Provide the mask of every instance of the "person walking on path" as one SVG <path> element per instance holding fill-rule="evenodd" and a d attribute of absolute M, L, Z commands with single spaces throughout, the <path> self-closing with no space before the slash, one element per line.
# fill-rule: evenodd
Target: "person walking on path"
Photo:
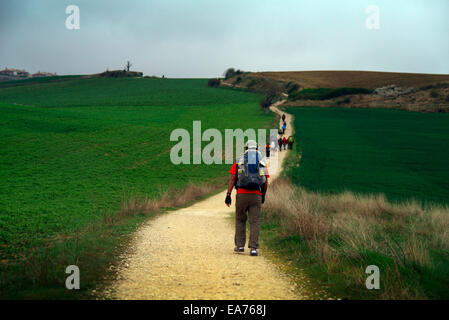
<path fill-rule="evenodd" d="M 270 144 L 266 144 L 265 149 L 266 147 L 266 157 L 269 158 L 270 156 L 270 148 L 271 148 Z"/>
<path fill-rule="evenodd" d="M 284 136 L 283 139 L 283 141 L 282 141 L 284 148 L 284 150 L 286 150 L 287 144 L 287 140 Z"/>
<path fill-rule="evenodd" d="M 285 122 L 286 117 L 284 113 L 282 116 L 282 121 Z"/>
<path fill-rule="evenodd" d="M 282 132 L 284 135 L 286 128 L 286 122 L 284 122 L 282 128 Z"/>
<path fill-rule="evenodd" d="M 282 151 L 283 140 L 282 137 L 279 137 L 278 142 L 279 147 L 279 151 Z"/>
<path fill-rule="evenodd" d="M 290 150 L 292 150 L 292 147 L 294 143 L 294 137 L 290 136 L 289 137 L 287 140 L 288 146 L 289 151 Z"/>
<path fill-rule="evenodd" d="M 229 172 L 231 175 L 229 179 L 228 188 L 225 203 L 229 208 L 231 205 L 231 194 L 234 187 L 237 189 L 236 201 L 235 240 L 235 252 L 244 252 L 246 240 L 246 221 L 249 216 L 250 232 L 249 247 L 251 256 L 257 256 L 259 245 L 258 241 L 260 229 L 261 207 L 265 200 L 265 196 L 268 185 L 267 183 L 269 176 L 266 166 L 254 140 L 249 140 L 246 144 L 244 153 L 233 165 Z"/>

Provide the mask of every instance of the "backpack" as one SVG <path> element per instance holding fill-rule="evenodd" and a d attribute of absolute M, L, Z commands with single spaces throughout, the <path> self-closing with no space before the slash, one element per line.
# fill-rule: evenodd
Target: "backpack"
<path fill-rule="evenodd" d="M 293 137 L 289 137 L 288 140 L 288 142 L 293 143 L 294 139 L 293 141 Z"/>
<path fill-rule="evenodd" d="M 265 170 L 265 165 L 260 161 L 261 157 L 260 153 L 255 150 L 247 150 L 244 154 L 238 161 L 236 164 L 237 168 L 236 188 L 242 188 L 250 190 L 257 190 L 261 191 L 263 186 L 266 181 Z"/>

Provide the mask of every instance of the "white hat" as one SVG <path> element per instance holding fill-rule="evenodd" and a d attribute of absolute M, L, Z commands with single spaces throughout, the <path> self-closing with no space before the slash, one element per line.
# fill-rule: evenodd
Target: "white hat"
<path fill-rule="evenodd" d="M 253 140 L 249 140 L 245 145 L 245 148 L 252 149 L 257 149 L 258 147 L 257 142 Z"/>

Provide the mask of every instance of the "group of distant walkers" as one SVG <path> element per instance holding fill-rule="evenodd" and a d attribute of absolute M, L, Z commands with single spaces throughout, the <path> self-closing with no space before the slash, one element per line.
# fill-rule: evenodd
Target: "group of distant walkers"
<path fill-rule="evenodd" d="M 276 151 L 277 151 L 277 146 L 279 146 L 279 151 L 282 151 L 282 149 L 286 150 L 287 149 L 292 150 L 293 145 L 295 141 L 293 136 L 289 136 L 288 138 L 284 136 L 287 124 L 285 120 L 286 118 L 285 114 L 283 114 L 282 117 L 282 121 L 283 123 L 281 127 L 278 132 L 280 136 L 278 139 L 276 137 L 272 136 L 270 138 L 270 143 L 266 145 L 266 155 L 268 159 L 270 156 L 271 150 Z"/>

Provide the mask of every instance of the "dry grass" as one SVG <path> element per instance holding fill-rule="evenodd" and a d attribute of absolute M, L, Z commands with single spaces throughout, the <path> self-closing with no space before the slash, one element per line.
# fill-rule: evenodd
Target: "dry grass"
<path fill-rule="evenodd" d="M 124 203 L 119 211 L 112 215 L 105 216 L 103 221 L 107 222 L 111 219 L 117 218 L 119 219 L 142 213 L 152 213 L 160 211 L 164 209 L 184 206 L 193 201 L 197 201 L 217 189 L 216 185 L 210 183 L 199 185 L 193 184 L 189 185 L 181 191 L 173 189 L 164 192 L 161 196 L 156 199 L 146 198 L 142 199 L 134 198 Z"/>
<path fill-rule="evenodd" d="M 320 265 L 330 277 L 343 278 L 347 287 L 364 288 L 365 278 L 364 268 L 370 264 L 380 264 L 383 288 L 376 297 L 386 299 L 409 299 L 433 297 L 428 283 L 423 283 L 414 276 L 429 273 L 429 277 L 438 277 L 434 259 L 435 253 L 449 258 L 449 208 L 438 206 L 423 208 L 416 201 L 400 204 L 393 204 L 387 201 L 383 195 L 358 195 L 348 192 L 336 195 L 324 195 L 306 191 L 300 187 L 296 187 L 286 180 L 277 180 L 270 185 L 264 209 L 266 223 L 277 221 L 281 238 L 299 237 L 299 246 L 305 250 L 295 250 L 301 260 L 307 259 Z M 447 264 L 440 267 L 447 272 Z"/>
<path fill-rule="evenodd" d="M 266 72 L 250 73 L 251 76 L 265 77 L 286 82 L 292 81 L 304 88 L 333 88 L 346 87 L 374 89 L 394 84 L 398 86 L 413 87 L 419 87 L 439 82 L 449 81 L 449 75 L 441 74 L 396 73 L 390 72 L 355 71 L 292 71 L 288 72 Z"/>

